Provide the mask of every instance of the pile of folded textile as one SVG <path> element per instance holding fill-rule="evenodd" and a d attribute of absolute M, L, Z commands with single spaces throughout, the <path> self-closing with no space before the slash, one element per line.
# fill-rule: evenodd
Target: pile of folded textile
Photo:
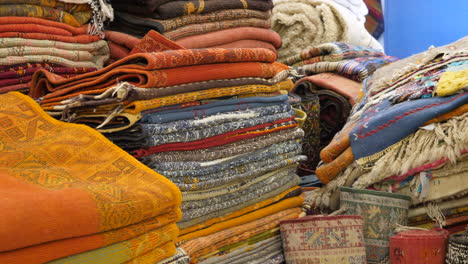
<path fill-rule="evenodd" d="M 31 79 L 34 72 L 40 69 L 46 69 L 61 76 L 70 77 L 80 74 L 94 71 L 103 67 L 104 63 L 109 58 L 109 49 L 107 43 L 98 36 L 103 30 L 103 24 L 105 20 L 112 17 L 112 10 L 109 6 L 98 1 L 38 0 L 0 0 L 0 94 L 12 91 L 28 92 L 28 83 Z"/>
<path fill-rule="evenodd" d="M 278 32 L 282 39 L 282 45 L 278 52 L 279 59 L 282 60 L 288 57 L 296 55 L 306 48 L 329 42 L 341 42 L 353 45 L 374 48 L 372 49 L 382 50 L 380 43 L 370 35 L 364 27 L 362 15 L 366 13 L 367 9 L 361 4 L 355 3 L 356 5 L 347 2 L 355 2 L 357 1 L 335 0 L 275 0 L 274 5 L 272 18 L 272 27 L 274 31 Z"/>
<path fill-rule="evenodd" d="M 149 167 L 173 181 L 182 192 L 182 217 L 177 225 L 181 229 L 178 239 L 181 254 L 186 253 L 193 263 L 245 263 L 252 260 L 261 263 L 280 263 L 284 260 L 279 233 L 279 221 L 297 218 L 301 213 L 303 198 L 298 184 L 300 180 L 296 173 L 297 162 L 306 159 L 301 154 L 300 140 L 304 134 L 295 118 L 295 111 L 288 102 L 287 92 L 293 88 L 293 82 L 288 77 L 289 71 L 287 66 L 276 62 L 276 54 L 268 49 L 216 49 L 182 50 L 135 54 L 108 66 L 102 70 L 75 78 L 65 79 L 45 71 L 39 71 L 34 76 L 30 94 L 35 98 L 40 98 L 41 106 L 52 115 L 70 122 L 81 123 L 97 128 L 116 144 L 131 153 Z"/>
<path fill-rule="evenodd" d="M 377 69 L 396 60 L 395 57 L 387 56 L 381 52 L 370 48 L 350 45 L 338 42 L 331 42 L 308 48 L 293 56 L 285 58 L 282 62 L 293 67 L 301 77 L 296 83 L 293 92 L 301 97 L 300 108 L 309 116 L 304 125 L 305 135 L 303 142 L 303 154 L 308 156 L 308 160 L 301 163 L 299 173 L 307 178 L 313 177 L 315 169 L 320 160 L 319 154 L 322 149 L 329 144 L 335 134 L 341 130 L 349 117 L 352 108 L 356 103 L 362 93 L 362 82 Z M 319 181 L 315 180 L 314 186 L 318 185 Z"/>
<path fill-rule="evenodd" d="M 273 5 L 271 0 L 214 0 L 206 1 L 194 0 L 190 1 L 170 0 L 149 0 L 137 1 L 130 3 L 126 0 L 116 0 L 111 2 L 115 11 L 115 19 L 108 29 L 111 32 L 120 32 L 120 37 L 108 36 L 113 43 L 110 50 L 118 50 L 122 56 L 124 51 L 132 49 L 131 43 L 121 43 L 120 39 L 129 39 L 136 40 L 146 35 L 148 31 L 154 30 L 183 47 L 191 49 L 200 48 L 266 48 L 274 51 L 281 46 L 281 38 L 277 33 L 271 30 L 271 11 Z"/>
<path fill-rule="evenodd" d="M 18 264 L 63 263 L 111 264 L 132 263 L 139 264 L 154 263 L 176 254 L 175 242 L 178 235 L 177 221 L 181 218 L 181 194 L 177 187 L 166 178 L 145 166 L 93 129 L 83 125 L 65 123 L 54 119 L 45 113 L 38 104 L 29 97 L 18 92 L 11 92 L 0 96 L 0 136 L 2 144 L 0 151 L 0 190 L 2 194 L 1 211 L 6 213 L 2 215 L 0 234 L 0 263 Z"/>
<path fill-rule="evenodd" d="M 360 189 L 366 188 L 408 195 L 413 199 L 409 211 L 409 224 L 427 227 L 442 226 L 451 232 L 460 232 L 467 225 L 468 184 L 465 178 L 468 172 L 467 160 L 468 144 L 467 117 L 468 103 L 468 38 L 466 37 L 442 47 L 432 48 L 425 52 L 394 62 L 379 69 L 366 81 L 362 100 L 354 107 L 348 123 L 320 153 L 323 164 L 317 168 L 316 173 L 320 180 L 328 185 L 318 191 L 309 193 L 308 198 L 321 207 L 337 208 L 338 202 L 337 187 L 345 185 Z"/>

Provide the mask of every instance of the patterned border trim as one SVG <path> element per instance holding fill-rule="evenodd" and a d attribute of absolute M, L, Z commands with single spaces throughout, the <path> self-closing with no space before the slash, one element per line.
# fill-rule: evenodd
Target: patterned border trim
<path fill-rule="evenodd" d="M 340 189 L 340 191 L 345 192 L 355 193 L 368 194 L 385 197 L 396 198 L 402 199 L 406 200 L 411 201 L 411 197 L 406 195 L 386 192 L 369 190 L 365 189 L 356 189 L 348 187 L 345 187 L 341 186 Z"/>
<path fill-rule="evenodd" d="M 296 219 L 285 220 L 280 222 L 280 225 L 284 224 L 295 223 L 300 223 L 307 222 L 313 220 L 329 220 L 352 219 L 359 219 L 363 220 L 362 216 L 354 215 L 339 215 L 337 216 L 308 216 Z"/>

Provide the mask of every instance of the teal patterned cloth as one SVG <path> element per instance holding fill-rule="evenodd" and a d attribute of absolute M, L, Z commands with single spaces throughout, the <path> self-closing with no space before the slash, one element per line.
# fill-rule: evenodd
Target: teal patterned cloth
<path fill-rule="evenodd" d="M 406 225 L 408 220 L 408 210 L 412 200 L 409 196 L 384 192 L 367 190 L 356 189 L 345 187 L 340 187 L 340 208 L 345 209 L 345 215 L 359 215 L 363 217 L 364 221 L 364 235 L 366 246 L 367 264 L 386 264 L 390 263 L 389 250 L 390 238 L 393 234 L 394 230 L 396 224 Z"/>

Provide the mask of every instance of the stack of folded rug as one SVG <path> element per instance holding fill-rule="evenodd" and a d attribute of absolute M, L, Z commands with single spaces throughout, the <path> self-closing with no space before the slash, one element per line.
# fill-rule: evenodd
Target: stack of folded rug
<path fill-rule="evenodd" d="M 303 141 L 303 153 L 308 156 L 308 161 L 301 163 L 300 170 L 301 176 L 312 175 L 320 160 L 319 153 L 331 141 L 335 134 L 341 130 L 349 117 L 352 108 L 360 98 L 362 87 L 361 83 L 377 69 L 396 60 L 396 58 L 388 56 L 381 52 L 370 48 L 350 45 L 338 42 L 331 42 L 308 48 L 293 56 L 285 58 L 282 62 L 295 68 L 299 75 L 304 77 L 297 81 L 293 92 L 302 98 L 301 107 L 308 115 L 304 128 L 306 134 Z"/>
<path fill-rule="evenodd" d="M 468 172 L 467 160 L 468 142 L 467 126 L 468 94 L 468 37 L 438 48 L 432 48 L 427 51 L 387 65 L 379 69 L 365 82 L 364 95 L 361 101 L 356 104 L 346 125 L 320 153 L 323 164 L 317 168 L 317 176 L 326 186 L 317 192 L 310 192 L 309 199 L 319 206 L 336 208 L 338 204 L 336 188 L 343 185 L 405 194 L 412 198 L 412 206 L 409 211 L 410 224 L 434 227 L 435 223 L 439 226 L 444 226 L 451 232 L 458 232 L 466 226 L 467 220 L 466 214 L 468 186 L 465 178 Z"/>
<path fill-rule="evenodd" d="M 284 260 L 281 250 L 278 225 L 280 221 L 297 218 L 300 214 L 303 201 L 296 171 L 297 162 L 306 159 L 301 154 L 300 138 L 304 135 L 295 118 L 296 111 L 289 105 L 287 92 L 293 88 L 293 83 L 288 78 L 288 66 L 275 62 L 276 54 L 268 49 L 210 49 L 192 50 L 182 50 L 135 54 L 108 66 L 102 70 L 75 78 L 64 79 L 45 71 L 36 72 L 31 87 L 31 95 L 41 101 L 41 106 L 52 115 L 70 122 L 81 123 L 97 128 L 116 144 L 131 153 L 149 167 L 173 181 L 182 192 L 182 218 L 177 224 L 181 230 L 178 239 L 181 251 L 190 256 L 192 262 L 221 263 L 244 263 L 251 260 L 260 263 L 280 263 Z"/>
<path fill-rule="evenodd" d="M 362 4 L 354 3 L 351 4 L 346 2 L 358 2 L 360 1 L 332 0 L 275 0 L 274 5 L 272 19 L 272 28 L 281 36 L 283 43 L 282 47 L 278 50 L 279 58 L 282 60 L 288 57 L 298 54 L 303 50 L 309 47 L 331 42 L 339 42 L 382 50 L 381 44 L 367 32 L 364 26 L 362 16 L 366 10 L 359 11 L 360 8 L 365 9 Z"/>
<path fill-rule="evenodd" d="M 277 33 L 271 30 L 271 23 L 270 18 L 273 5 L 271 0 L 212 0 L 206 1 L 194 0 L 190 1 L 168 0 L 147 0 L 129 3 L 125 0 L 111 1 L 115 11 L 115 21 L 109 26 L 109 31 L 118 31 L 127 39 L 138 39 L 146 35 L 148 31 L 154 30 L 183 47 L 191 49 L 216 47 L 221 48 L 266 48 L 274 51 L 281 46 L 281 39 Z M 110 47 L 121 52 L 132 48 L 130 43 L 121 43 L 111 40 L 114 44 Z"/>
<path fill-rule="evenodd" d="M 176 254 L 175 241 L 178 235 L 177 221 L 181 218 L 180 206 L 181 194 L 177 187 L 166 178 L 143 165 L 127 153 L 116 146 L 95 130 L 83 125 L 71 124 L 57 121 L 44 112 L 39 105 L 29 97 L 17 92 L 0 95 L 0 136 L 2 144 L 0 151 L 0 190 L 2 194 L 0 209 L 3 213 L 1 221 L 0 238 L 0 263 L 18 264 L 63 263 L 111 264 L 132 263 L 138 264 L 155 263 Z"/>
<path fill-rule="evenodd" d="M 19 1 L 7 0 L 0 0 L 0 94 L 12 91 L 20 91 L 27 94 L 28 88 L 27 84 L 31 79 L 33 73 L 39 69 L 46 69 L 59 75 L 69 77 L 101 69 L 109 56 L 109 49 L 107 43 L 98 36 L 103 30 L 103 24 L 106 19 L 112 17 L 112 10 L 109 6 L 98 1 L 84 1 L 80 3 L 55 0 L 23 0 Z"/>

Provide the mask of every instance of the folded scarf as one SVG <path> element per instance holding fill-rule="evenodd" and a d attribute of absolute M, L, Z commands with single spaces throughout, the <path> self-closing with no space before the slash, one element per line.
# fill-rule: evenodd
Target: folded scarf
<path fill-rule="evenodd" d="M 267 20 L 252 18 L 243 18 L 245 19 L 227 20 L 207 23 L 199 24 L 195 24 L 181 27 L 171 31 L 165 32 L 164 36 L 174 41 L 175 41 L 184 37 L 203 34 L 211 32 L 216 31 L 233 28 L 242 27 L 255 27 L 269 29 L 271 26 L 271 21 Z"/>
<path fill-rule="evenodd" d="M 27 64 L 19 67 L 11 67 L 10 70 L 4 72 L 0 72 L 0 85 L 2 89 L 7 86 L 18 84 L 25 84 L 29 82 L 32 78 L 34 72 L 40 69 L 46 69 L 55 73 L 58 75 L 63 76 L 68 78 L 80 74 L 95 71 L 98 69 L 94 68 L 84 68 L 62 67 L 57 65 L 41 64 Z"/>
<path fill-rule="evenodd" d="M 133 152 L 134 157 L 140 157 L 149 155 L 153 153 L 172 151 L 181 151 L 201 149 L 218 146 L 231 143 L 237 141 L 257 137 L 266 134 L 282 130 L 298 127 L 293 118 L 287 118 L 289 119 L 280 120 L 269 123 L 241 129 L 216 136 L 196 141 L 185 143 L 186 142 L 178 143 L 170 143 L 146 149 L 140 149 Z"/>
<path fill-rule="evenodd" d="M 183 222 L 187 221 L 207 215 L 213 212 L 217 212 L 240 204 L 247 206 L 249 201 L 259 197 L 269 198 L 275 195 L 274 194 L 266 195 L 276 190 L 283 191 L 292 187 L 299 183 L 299 177 L 294 174 L 288 174 L 287 176 L 277 179 L 278 181 L 270 182 L 267 180 L 260 182 L 243 191 L 238 193 L 238 195 L 225 195 L 226 197 L 219 197 L 218 201 L 215 199 L 209 199 L 217 202 L 211 203 L 207 201 L 205 203 L 202 207 L 196 208 L 189 208 L 184 210 L 182 219 L 180 220 Z M 226 198 L 226 200 L 222 199 Z"/>
<path fill-rule="evenodd" d="M 204 232 L 203 229 L 211 230 L 210 227 L 214 225 L 218 226 L 224 223 L 229 223 L 228 221 L 235 218 L 241 220 L 240 216 L 253 212 L 265 207 L 278 203 L 287 199 L 299 196 L 302 192 L 298 186 L 295 186 L 280 192 L 275 192 L 275 194 L 266 199 L 260 198 L 246 205 L 237 205 L 227 210 L 223 210 L 220 212 L 216 212 L 206 216 L 201 219 L 197 219 L 186 222 L 179 222 L 178 225 L 180 229 L 179 238 L 181 238 L 187 234 L 190 238 L 191 233 L 199 231 Z M 303 197 L 288 201 L 289 203 L 298 199 L 303 200 Z"/>
<path fill-rule="evenodd" d="M 186 37 L 179 39 L 175 42 L 185 47 L 191 49 L 202 48 L 216 46 L 225 44 L 230 43 L 241 40 L 254 40 L 266 42 L 272 44 L 276 48 L 281 47 L 282 43 L 281 37 L 275 32 L 269 29 L 250 27 L 240 27 L 238 28 L 234 28 L 221 30 L 213 32 L 202 34 Z"/>
<path fill-rule="evenodd" d="M 119 76 L 119 82 L 123 82 L 128 78 L 135 78 L 139 73 L 147 76 L 146 80 L 138 80 L 135 85 L 142 88 L 151 87 L 162 87 L 184 83 L 208 80 L 206 74 L 210 74 L 210 79 L 245 77 L 274 77 L 276 68 L 280 68 L 278 64 L 267 64 L 259 62 L 274 62 L 275 54 L 268 50 L 256 49 L 235 49 L 231 50 L 215 49 L 206 49 L 204 50 L 187 50 L 167 51 L 155 53 L 141 53 L 133 55 L 108 66 L 101 70 L 94 73 L 89 73 L 77 78 L 64 79 L 45 71 L 38 71 L 34 76 L 31 85 L 31 95 L 35 98 L 42 96 L 47 99 L 91 89 L 102 91 L 116 83 L 118 80 L 108 78 Z M 187 70 L 193 71 L 190 66 L 197 68 L 197 76 L 187 76 Z M 216 71 L 217 74 L 206 71 L 214 67 L 218 69 L 223 66 L 227 68 L 223 71 Z M 232 72 L 240 63 L 245 71 Z M 161 79 L 161 70 L 165 70 L 166 79 Z M 133 64 L 134 60 L 139 60 L 139 64 Z M 201 55 L 203 59 L 196 59 Z M 187 78 L 181 78 L 184 74 Z M 215 75 L 224 76 L 221 78 Z M 211 56 L 215 54 L 223 55 Z"/>
<path fill-rule="evenodd" d="M 29 92 L 29 84 L 25 83 L 26 84 L 18 84 L 3 86 L 0 89 L 0 94 L 7 93 L 12 91 L 16 91 L 20 92 L 24 94 L 28 94 Z"/>
<path fill-rule="evenodd" d="M 298 207 L 297 208 L 285 210 L 249 223 L 224 230 L 211 235 L 194 239 L 182 244 L 181 247 L 190 257 L 192 263 L 197 263 L 199 257 L 205 255 L 218 248 L 240 241 L 244 240 L 278 226 L 280 221 L 290 219 L 294 219 L 298 217 L 301 211 Z"/>
<path fill-rule="evenodd" d="M 210 23 L 214 22 L 231 20 L 244 19 L 253 19 L 268 20 L 272 14 L 270 12 L 266 12 L 253 10 L 249 9 L 228 9 L 226 10 L 221 10 L 214 12 L 203 14 L 194 14 L 177 17 L 171 19 L 163 20 L 158 20 L 158 22 L 162 24 L 165 32 L 171 31 L 188 25 Z"/>
<path fill-rule="evenodd" d="M 99 36 L 89 35 L 77 35 L 73 36 L 53 35 L 50 33 L 26 33 L 20 32 L 14 31 L 16 32 L 0 32 L 0 38 L 23 38 L 27 39 L 46 40 L 57 41 L 61 42 L 76 43 L 87 44 L 99 41 L 101 39 Z"/>
<path fill-rule="evenodd" d="M 276 48 L 270 43 L 262 41 L 254 40 L 237 40 L 239 41 L 235 41 L 228 43 L 217 45 L 210 47 L 211 48 L 261 48 L 268 49 L 276 53 Z"/>
<path fill-rule="evenodd" d="M 88 44 L 77 44 L 62 42 L 58 42 L 46 40 L 31 40 L 20 38 L 8 38 L 2 40 L 2 48 L 0 48 L 0 56 L 3 60 L 0 64 L 4 65 L 16 57 L 23 57 L 28 58 L 39 57 L 37 61 L 33 60 L 28 62 L 42 62 L 39 56 L 63 58 L 68 61 L 81 62 L 90 62 L 96 65 L 94 68 L 102 68 L 104 62 L 109 56 L 109 49 L 106 41 L 100 41 Z M 48 62 L 59 64 L 62 63 L 51 61 Z M 65 65 L 71 67 L 73 65 Z"/>
<path fill-rule="evenodd" d="M 130 14 L 123 12 L 115 12 L 115 18 L 108 28 L 114 31 L 118 31 L 127 34 L 140 38 L 142 38 L 149 30 L 154 30 L 160 33 L 164 33 L 164 29 L 161 23 L 157 20 L 152 19 L 147 17 L 141 17 Z"/>
<path fill-rule="evenodd" d="M 131 1 L 130 5 L 128 0 L 113 0 L 112 2 L 112 6 L 113 6 L 115 10 L 122 11 L 126 11 L 137 14 L 141 14 L 148 15 L 153 13 L 156 9 L 158 7 L 163 4 L 172 1 L 170 0 L 144 0 L 136 2 Z M 74 0 L 64 0 L 67 1 L 76 1 Z"/>
<path fill-rule="evenodd" d="M 20 17 L 31 17 L 45 19 L 62 23 L 75 27 L 79 27 L 87 23 L 93 15 L 92 11 L 84 11 L 72 13 L 59 9 L 42 5 L 22 4 L 0 4 L 0 16 L 5 17 L 13 16 Z"/>
<path fill-rule="evenodd" d="M 237 261 L 243 257 L 252 253 L 254 254 L 266 248 L 269 248 L 274 245 L 279 246 L 279 249 L 281 249 L 281 237 L 277 235 L 276 236 L 270 237 L 255 243 L 256 241 L 251 242 L 247 242 L 236 248 L 230 250 L 230 251 L 226 250 L 222 253 L 214 254 L 209 254 L 200 258 L 200 264 L 212 264 L 216 263 L 223 264 L 230 263 L 234 261 Z"/>
<path fill-rule="evenodd" d="M 337 41 L 359 46 L 370 47 L 378 50 L 382 50 L 382 46 L 367 32 L 362 23 L 360 23 L 350 11 L 338 4 L 332 1 L 314 0 L 279 0 L 275 2 L 272 19 L 273 29 L 280 35 L 283 40 L 283 44 L 282 48 L 278 50 L 279 54 L 279 59 L 284 59 L 288 57 L 293 56 L 309 46 L 314 46 L 325 43 Z"/>
<path fill-rule="evenodd" d="M 320 160 L 318 153 L 326 146 L 328 145 L 336 133 L 342 129 L 348 118 L 351 110 L 352 105 L 354 105 L 362 86 L 356 82 L 336 74 L 330 73 L 322 73 L 316 75 L 305 77 L 296 82 L 294 92 L 302 97 L 304 101 L 304 107 L 309 116 L 309 120 L 306 121 L 304 128 L 306 135 L 303 141 L 303 153 L 309 157 L 308 161 L 300 165 L 306 175 L 308 171 L 314 171 L 316 166 Z M 314 95 L 318 97 L 319 106 L 309 106 L 308 102 Z M 315 113 L 314 108 L 320 112 L 317 117 L 313 116 Z M 315 126 L 314 118 L 319 118 L 315 122 L 318 122 L 319 127 Z"/>
<path fill-rule="evenodd" d="M 302 138 L 304 134 L 300 128 L 290 130 L 284 130 L 250 139 L 243 140 L 220 146 L 211 148 L 189 151 L 174 151 L 152 154 L 141 162 L 145 163 L 158 161 L 162 162 L 187 161 L 201 161 L 212 160 L 229 157 L 229 156 L 247 153 L 251 151 L 255 151 L 273 144 L 290 139 L 297 139 Z"/>
<path fill-rule="evenodd" d="M 174 255 L 177 252 L 175 244 L 172 242 L 168 242 L 164 244 L 143 255 L 137 257 L 123 263 L 124 264 L 153 264 L 163 260 Z"/>
<path fill-rule="evenodd" d="M 374 38 L 379 39 L 382 34 L 383 34 L 384 30 L 384 18 L 383 14 L 382 1 L 380 0 L 363 0 L 367 7 L 368 7 L 369 13 L 366 17 L 365 24 L 365 28 L 371 33 Z"/>
<path fill-rule="evenodd" d="M 173 242 L 177 236 L 178 230 L 177 226 L 173 223 L 150 231 L 134 238 L 94 250 L 75 255 L 49 262 L 51 264 L 64 264 L 81 263 L 96 264 L 105 262 L 111 264 L 119 264 L 141 256 L 152 251 L 169 242 Z"/>
<path fill-rule="evenodd" d="M 94 250 L 134 238 L 150 231 L 175 222 L 181 218 L 182 212 L 179 210 L 161 215 L 142 222 L 117 229 L 90 235 L 76 237 L 52 241 L 32 246 L 4 252 L 0 252 L 0 261 L 13 264 L 32 263 L 43 263 L 77 254 Z"/>
<path fill-rule="evenodd" d="M 273 9 L 273 4 L 271 0 L 236 0 L 232 1 L 214 0 L 208 0 L 200 1 L 196 0 L 190 1 L 182 1 L 171 1 L 161 5 L 155 11 L 152 16 L 159 19 L 168 19 L 181 16 L 193 14 L 201 14 L 214 12 L 219 10 L 234 9 L 251 9 L 261 11 L 267 11 Z"/>
<path fill-rule="evenodd" d="M 279 95 L 281 96 L 265 97 L 257 97 L 237 98 L 217 101 L 196 106 L 179 109 L 143 114 L 141 121 L 141 123 L 156 124 L 178 121 L 179 120 L 194 119 L 198 119 L 227 112 L 249 110 L 247 109 L 278 105 L 286 103 L 288 96 L 286 95 Z"/>
<path fill-rule="evenodd" d="M 181 201 L 180 192 L 172 182 L 138 162 L 121 149 L 112 144 L 99 133 L 88 127 L 60 122 L 48 116 L 30 97 L 17 93 L 9 93 L 0 96 L 2 102 L 0 106 L 4 129 L 0 131 L 5 147 L 0 158 L 2 165 L 1 169 L 4 193 L 11 193 L 11 198 L 2 203 L 2 211 L 10 212 L 2 218 L 4 228 L 0 243 L 0 251 L 6 251 L 57 240 L 89 235 L 116 229 L 141 222 L 178 209 Z M 31 165 L 25 166 L 24 161 L 28 159 Z M 24 195 L 18 196 L 19 191 L 33 196 Z M 143 190 L 152 191 L 149 196 Z M 26 210 L 19 205 L 23 205 L 30 209 Z M 110 190 L 114 195 L 108 196 Z M 126 214 L 130 217 L 119 217 Z M 147 208 L 155 208 L 148 212 Z"/>
<path fill-rule="evenodd" d="M 165 124 L 142 124 L 143 129 L 150 138 L 150 145 L 148 147 L 175 142 L 188 142 L 218 135 L 243 128 L 252 127 L 261 124 L 273 122 L 277 120 L 286 119 L 294 116 L 294 112 L 288 104 L 281 106 L 272 106 L 261 108 L 257 108 L 245 111 L 228 113 L 205 118 L 200 120 L 182 120 Z"/>
<path fill-rule="evenodd" d="M 129 55 L 130 51 L 131 50 L 125 47 L 126 46 L 119 45 L 110 41 L 108 41 L 108 44 L 110 52 L 110 59 L 114 60 L 113 61 L 109 63 L 109 61 L 105 63 L 107 64 L 105 65 L 109 65 L 116 61 L 124 58 Z"/>
<path fill-rule="evenodd" d="M 298 54 L 284 59 L 282 62 L 297 68 L 297 70 L 300 74 L 309 75 L 325 72 L 333 72 L 356 81 L 361 82 L 372 74 L 379 68 L 398 59 L 390 56 L 385 56 L 385 54 L 371 48 L 355 46 L 344 43 L 336 42 L 332 42 L 319 45 L 315 47 L 305 49 Z"/>
<path fill-rule="evenodd" d="M 87 4 L 75 4 L 65 3 L 60 1 L 54 0 L 45 0 L 47 1 L 41 0 L 0 0 L 0 5 L 13 5 L 11 4 L 20 5 L 25 4 L 41 6 L 48 7 L 65 11 L 69 13 L 79 12 L 84 11 L 90 11 L 91 9 L 90 5 L 87 2 L 89 1 L 84 2 Z"/>
<path fill-rule="evenodd" d="M 180 178 L 200 176 L 217 173 L 221 174 L 226 170 L 238 167 L 248 163 L 264 160 L 283 154 L 296 151 L 300 149 L 300 144 L 295 140 L 290 140 L 288 141 L 284 141 L 253 152 L 218 160 L 203 162 L 159 162 L 153 166 L 153 167 L 159 171 L 164 171 L 168 178 L 174 179 L 175 182 L 180 182 Z M 222 175 L 218 175 L 210 179 L 222 178 Z"/>

